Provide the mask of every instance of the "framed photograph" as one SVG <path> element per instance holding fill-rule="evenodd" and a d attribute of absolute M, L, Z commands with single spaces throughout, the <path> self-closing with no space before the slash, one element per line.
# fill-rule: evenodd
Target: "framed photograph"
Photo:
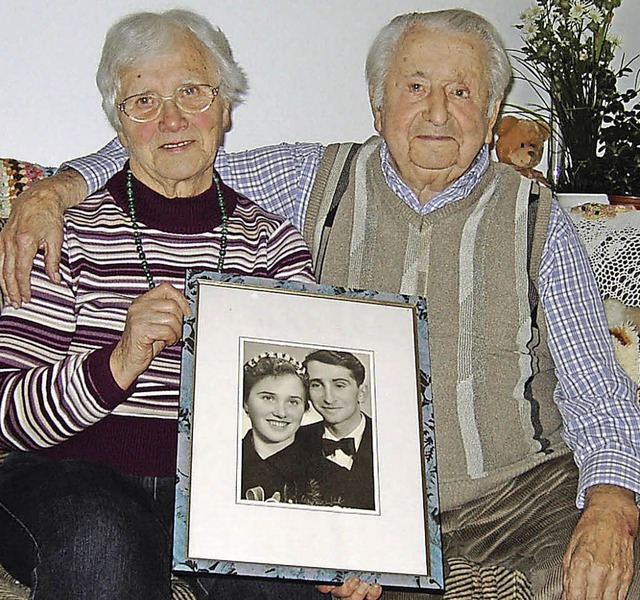
<path fill-rule="evenodd" d="M 421 297 L 206 272 L 189 272 L 185 291 L 194 313 L 184 324 L 173 570 L 339 583 L 352 575 L 387 586 L 443 590 L 443 580 L 426 304 Z"/>

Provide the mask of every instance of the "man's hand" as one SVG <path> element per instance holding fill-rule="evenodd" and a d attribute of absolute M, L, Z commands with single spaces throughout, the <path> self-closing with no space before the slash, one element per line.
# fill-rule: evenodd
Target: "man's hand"
<path fill-rule="evenodd" d="M 378 600 L 382 593 L 382 587 L 378 584 L 370 584 L 361 580 L 356 577 L 350 577 L 341 586 L 327 585 L 319 585 L 315 587 L 322 593 L 331 593 L 332 597 L 351 600 Z"/>
<path fill-rule="evenodd" d="M 192 314 L 187 300 L 182 293 L 168 283 L 164 283 L 135 299 L 128 309 L 123 333 L 110 358 L 110 368 L 116 382 L 124 390 L 128 389 L 140 374 L 145 371 L 153 359 L 167 346 L 175 344 L 181 338 L 183 317 Z"/>
<path fill-rule="evenodd" d="M 17 308 L 30 300 L 30 276 L 34 256 L 41 247 L 45 250 L 45 265 L 46 273 L 52 281 L 59 282 L 60 278 L 58 271 L 63 234 L 63 213 L 66 208 L 80 203 L 86 196 L 87 190 L 85 181 L 77 171 L 70 169 L 35 183 L 14 201 L 9 220 L 0 233 L 0 287 L 6 300 Z"/>
<path fill-rule="evenodd" d="M 563 561 L 563 600 L 621 600 L 625 598 L 634 574 L 634 541 L 638 526 L 638 511 L 633 493 L 626 489 L 611 485 L 598 485 L 587 489 L 585 509 L 574 531 Z"/>

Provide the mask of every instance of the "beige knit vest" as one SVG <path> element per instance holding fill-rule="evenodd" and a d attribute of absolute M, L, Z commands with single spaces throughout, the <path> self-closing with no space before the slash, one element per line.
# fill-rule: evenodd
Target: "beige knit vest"
<path fill-rule="evenodd" d="M 321 283 L 425 296 L 427 303 L 441 509 L 447 510 L 479 497 L 532 466 L 568 452 L 561 438 L 561 418 L 552 398 L 555 384 L 554 366 L 547 346 L 544 315 L 537 296 L 538 271 L 549 220 L 550 192 L 543 187 L 532 197 L 530 180 L 522 178 L 510 167 L 493 162 L 471 195 L 421 217 L 394 194 L 386 184 L 380 164 L 380 138 L 373 137 L 360 147 L 348 143 L 328 146 L 315 181 L 305 219 L 304 234 L 314 256 Z M 336 196 L 341 198 L 336 211 L 330 205 Z"/>

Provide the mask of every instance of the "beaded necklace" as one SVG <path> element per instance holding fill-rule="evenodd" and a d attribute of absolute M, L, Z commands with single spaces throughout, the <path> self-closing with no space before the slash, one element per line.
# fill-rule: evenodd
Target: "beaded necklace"
<path fill-rule="evenodd" d="M 148 283 L 149 289 L 152 289 L 156 287 L 153 276 L 149 267 L 143 247 L 139 227 L 139 223 L 136 216 L 135 203 L 133 192 L 131 169 L 127 169 L 127 175 L 126 184 L 129 214 L 133 230 L 133 235 L 138 256 L 141 262 L 142 270 Z M 214 170 L 213 175 L 213 181 L 216 188 L 218 202 L 221 214 L 221 231 L 220 248 L 217 266 L 217 271 L 222 273 L 227 248 L 228 224 L 228 217 L 225 206 L 219 178 Z"/>

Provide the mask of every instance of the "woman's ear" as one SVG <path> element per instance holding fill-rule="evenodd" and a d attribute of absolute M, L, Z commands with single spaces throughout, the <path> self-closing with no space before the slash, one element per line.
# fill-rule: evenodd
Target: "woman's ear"
<path fill-rule="evenodd" d="M 126 137 L 123 133 L 122 129 L 121 129 L 117 131 L 117 137 L 121 144 L 124 148 L 128 148 L 128 143 Z"/>
<path fill-rule="evenodd" d="M 226 102 L 225 101 L 223 109 L 222 122 L 223 130 L 225 133 L 229 131 L 231 127 L 231 110 L 230 103 Z"/>

